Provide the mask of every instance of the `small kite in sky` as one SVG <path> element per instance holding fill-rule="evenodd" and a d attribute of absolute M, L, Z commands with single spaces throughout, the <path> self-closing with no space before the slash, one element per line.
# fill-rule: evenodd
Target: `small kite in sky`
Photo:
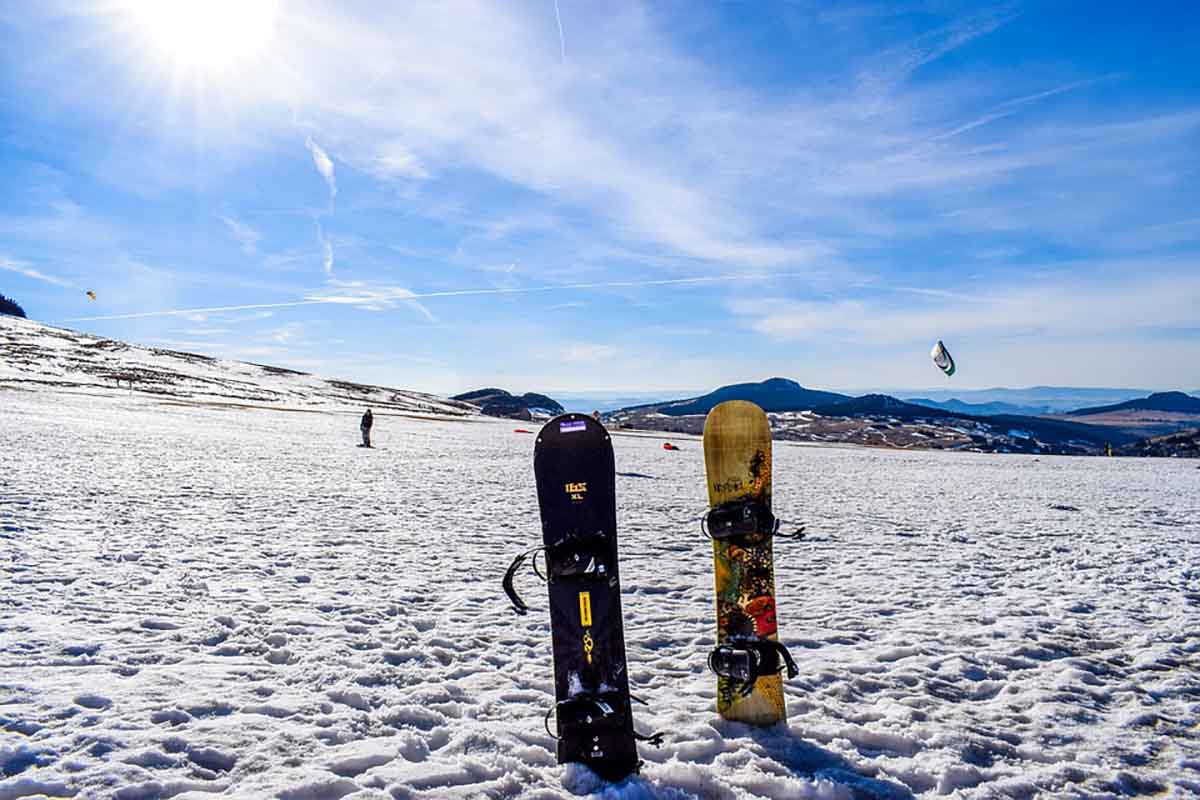
<path fill-rule="evenodd" d="M 86 291 L 86 295 L 91 301 L 95 301 L 97 297 L 93 290 Z"/>
<path fill-rule="evenodd" d="M 934 362 L 948 377 L 954 375 L 956 368 L 955 363 L 952 357 L 942 341 L 938 339 L 931 352 L 931 356 Z"/>

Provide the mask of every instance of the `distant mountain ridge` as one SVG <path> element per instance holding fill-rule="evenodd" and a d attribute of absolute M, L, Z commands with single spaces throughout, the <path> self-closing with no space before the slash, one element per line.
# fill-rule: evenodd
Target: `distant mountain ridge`
<path fill-rule="evenodd" d="M 564 413 L 563 406 L 553 399 L 545 395 L 531 392 L 518 396 L 499 388 L 489 387 L 455 395 L 450 399 L 478 405 L 483 415 L 529 421 L 536 417 L 550 417 Z"/>
<path fill-rule="evenodd" d="M 748 400 L 755 403 L 768 412 L 798 411 L 850 400 L 849 396 L 833 392 L 807 389 L 795 381 L 776 377 L 757 383 L 744 383 L 725 386 L 700 397 L 633 407 L 622 411 L 635 409 L 646 410 L 651 408 L 669 416 L 704 415 L 721 402 L 734 399 Z"/>
<path fill-rule="evenodd" d="M 880 394 L 868 394 L 862 396 L 807 409 L 822 416 L 851 416 L 859 414 L 884 414 L 900 418 L 941 418 L 958 417 L 963 415 L 944 409 L 928 407 L 903 401 L 890 395 Z"/>
<path fill-rule="evenodd" d="M 988 416 L 1008 414 L 1025 415 L 1038 415 L 1050 413 L 1052 408 L 1045 405 L 1033 406 L 997 401 L 981 403 L 969 403 L 954 397 L 944 402 L 922 397 L 904 397 L 905 401 L 913 404 L 967 414 L 983 416 Z"/>
<path fill-rule="evenodd" d="M 700 419 L 716 404 L 729 400 L 753 401 L 769 413 L 777 436 L 812 441 L 852 441 L 896 447 L 944 447 L 985 449 L 995 452 L 1017 452 L 1100 453 L 1108 444 L 1119 446 L 1137 441 L 1142 435 L 1115 425 L 1104 427 L 1058 418 L 1013 414 L 982 415 L 906 402 L 888 394 L 874 393 L 856 397 L 805 388 L 798 383 L 781 377 L 760 382 L 724 386 L 700 397 L 664 403 L 630 407 L 605 415 L 615 425 L 642 429 L 700 433 L 703 423 Z"/>
<path fill-rule="evenodd" d="M 1177 432 L 1162 436 L 1146 438 L 1125 446 L 1118 449 L 1117 454 L 1122 455 L 1160 457 L 1167 457 L 1200 458 L 1200 428 Z"/>
<path fill-rule="evenodd" d="M 1150 395 L 1154 390 L 1143 388 L 1083 387 L 1039 386 L 1016 388 L 996 387 L 984 389 L 962 389 L 950 388 L 914 390 L 910 389 L 873 389 L 914 402 L 917 397 L 939 403 L 957 401 L 970 404 L 1005 403 L 1032 410 L 1039 409 L 1036 413 L 1060 414 L 1084 407 L 1113 404 Z"/>
<path fill-rule="evenodd" d="M 1089 416 L 1124 411 L 1157 411 L 1190 414 L 1200 414 L 1200 399 L 1178 391 L 1154 393 L 1144 398 L 1139 398 L 1111 405 L 1083 408 L 1068 412 L 1070 416 Z"/>

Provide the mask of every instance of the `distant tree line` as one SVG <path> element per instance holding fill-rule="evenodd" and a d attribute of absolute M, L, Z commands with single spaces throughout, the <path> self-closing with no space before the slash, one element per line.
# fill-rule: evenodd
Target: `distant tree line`
<path fill-rule="evenodd" d="M 8 315 L 25 318 L 27 316 L 24 310 L 16 301 L 1 294 L 0 295 L 0 314 Z"/>

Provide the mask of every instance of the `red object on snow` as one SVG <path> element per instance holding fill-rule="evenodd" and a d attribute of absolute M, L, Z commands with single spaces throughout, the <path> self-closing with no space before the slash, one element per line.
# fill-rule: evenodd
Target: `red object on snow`
<path fill-rule="evenodd" d="M 514 429 L 514 433 L 530 434 L 534 433 L 532 431 L 518 428 L 519 429 Z"/>
<path fill-rule="evenodd" d="M 663 443 L 663 450 L 678 451 L 680 448 L 668 442 Z"/>

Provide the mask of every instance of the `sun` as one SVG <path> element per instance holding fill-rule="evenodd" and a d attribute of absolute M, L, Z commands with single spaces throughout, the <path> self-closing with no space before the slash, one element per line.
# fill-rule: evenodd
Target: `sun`
<path fill-rule="evenodd" d="M 115 4 L 137 36 L 159 59 L 168 62 L 178 72 L 189 72 L 212 76 L 236 72 L 262 55 L 272 43 L 279 0 L 118 0 Z"/>

